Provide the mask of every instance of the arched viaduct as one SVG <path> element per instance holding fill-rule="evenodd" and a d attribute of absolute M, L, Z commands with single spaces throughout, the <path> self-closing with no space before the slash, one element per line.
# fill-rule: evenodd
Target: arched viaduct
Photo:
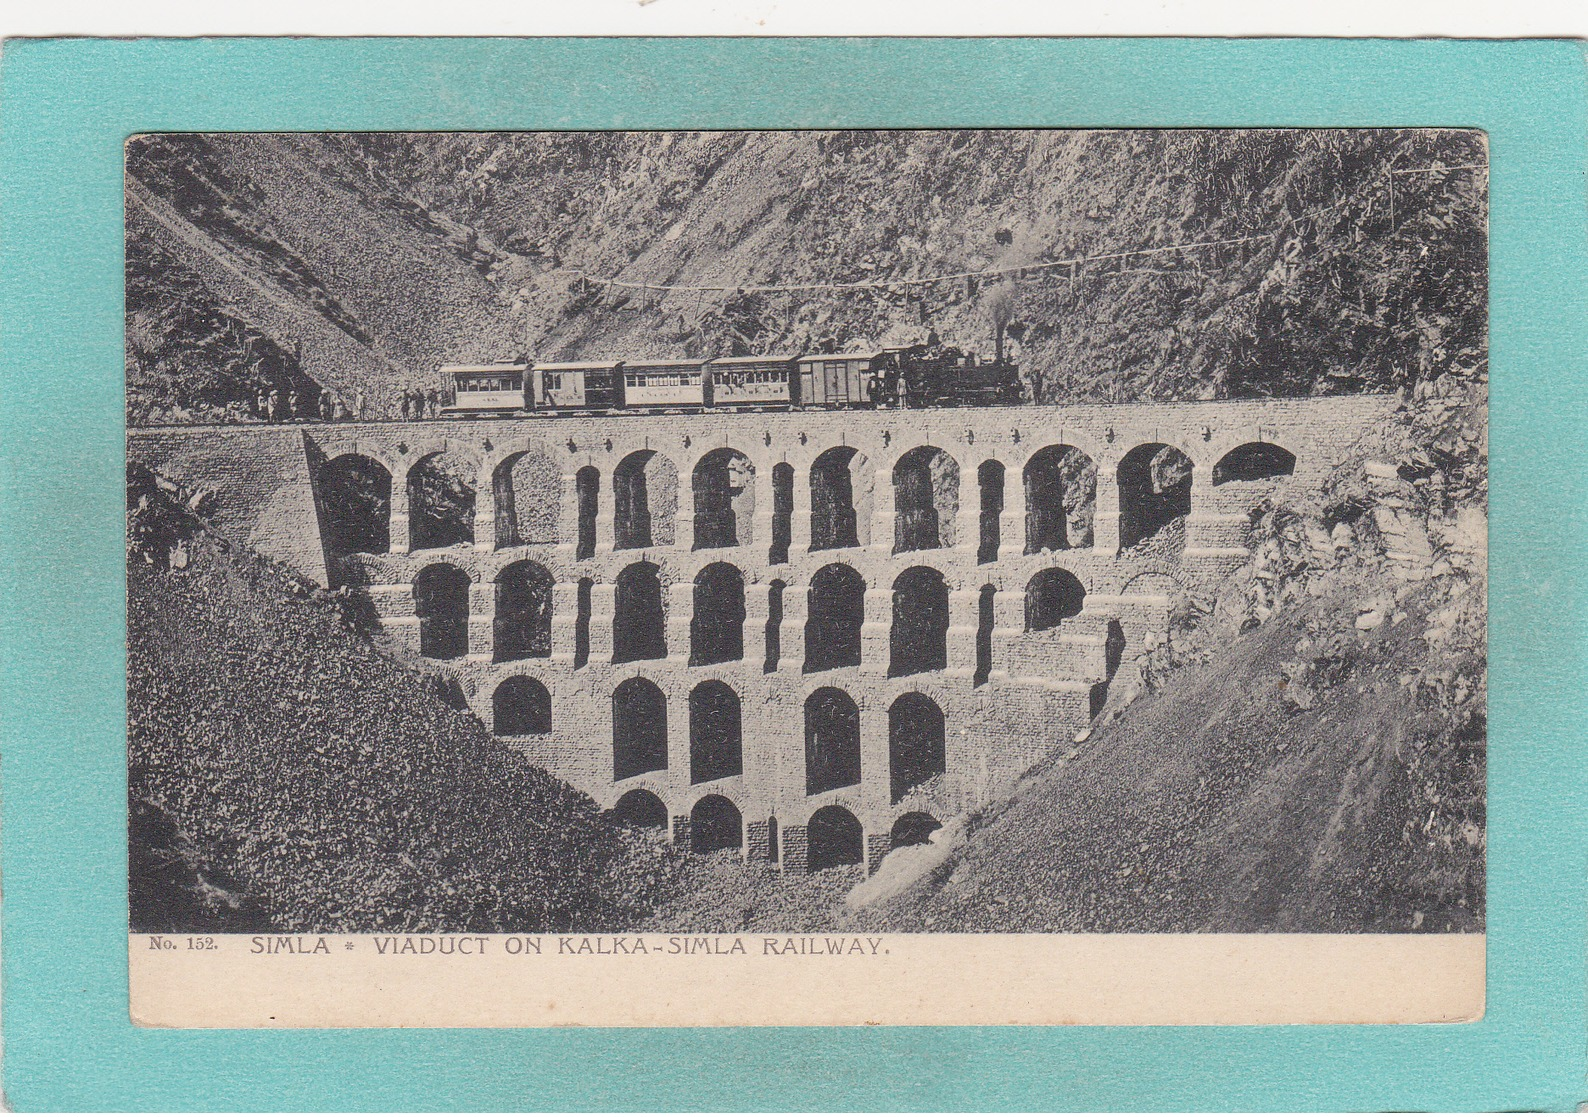
<path fill-rule="evenodd" d="M 1210 588 L 1245 561 L 1249 511 L 1279 487 L 1315 491 L 1352 442 L 1394 403 L 1383 396 L 1279 400 L 917 411 L 751 413 L 130 431 L 129 459 L 217 493 L 220 524 L 312 577 L 364 597 L 386 631 L 457 676 L 465 702 L 503 741 L 625 816 L 659 826 L 696 849 L 737 848 L 795 871 L 855 859 L 874 864 L 895 841 L 916 841 L 934 824 L 981 802 L 1055 744 L 1075 734 L 1149 631 L 1164 627 L 1171 592 Z"/>

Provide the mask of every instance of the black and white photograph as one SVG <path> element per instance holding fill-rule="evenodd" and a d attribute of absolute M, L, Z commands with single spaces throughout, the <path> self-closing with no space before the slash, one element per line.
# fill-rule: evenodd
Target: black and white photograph
<path fill-rule="evenodd" d="M 1488 140 L 1479 130 L 1409 128 L 145 134 L 125 145 L 129 930 L 140 935 L 245 935 L 294 945 L 309 936 L 606 936 L 600 941 L 872 949 L 882 935 L 1482 934 L 1485 928 Z"/>

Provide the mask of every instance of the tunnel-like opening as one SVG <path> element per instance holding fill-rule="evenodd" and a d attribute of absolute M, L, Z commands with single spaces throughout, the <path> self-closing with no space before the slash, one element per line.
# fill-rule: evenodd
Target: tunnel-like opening
<path fill-rule="evenodd" d="M 937 570 L 926 567 L 914 567 L 902 572 L 894 583 L 888 676 L 898 677 L 945 668 L 947 660 L 947 631 L 949 620 L 949 594 L 943 575 Z"/>
<path fill-rule="evenodd" d="M 452 451 L 429 454 L 413 465 L 408 474 L 408 485 L 411 549 L 417 550 L 469 545 L 474 542 L 475 497 L 474 480 L 476 464 L 466 456 Z"/>
<path fill-rule="evenodd" d="M 525 736 L 551 733 L 552 725 L 551 697 L 546 687 L 536 679 L 515 675 L 503 681 L 494 692 L 492 700 L 493 718 L 493 732 L 499 736 Z"/>
<path fill-rule="evenodd" d="M 866 586 L 862 577 L 848 565 L 834 563 L 820 569 L 812 578 L 808 595 L 808 612 L 805 633 L 805 673 L 859 665 L 861 661 Z"/>
<path fill-rule="evenodd" d="M 420 637 L 420 654 L 427 658 L 452 659 L 464 656 L 468 649 L 468 630 L 470 579 L 467 573 L 449 564 L 435 564 L 421 569 L 412 586 L 416 614 L 419 619 Z"/>
<path fill-rule="evenodd" d="M 620 550 L 672 545 L 673 540 L 673 515 L 677 498 L 677 470 L 669 458 L 651 450 L 642 450 L 626 455 L 614 470 L 612 480 L 614 499 L 614 548 Z"/>
<path fill-rule="evenodd" d="M 689 699 L 690 769 L 692 784 L 742 775 L 742 751 L 741 703 L 737 694 L 727 684 L 712 680 L 701 683 L 691 691 Z"/>
<path fill-rule="evenodd" d="M 575 484 L 577 507 L 577 525 L 576 558 L 581 560 L 594 556 L 596 548 L 596 531 L 599 506 L 600 474 L 595 466 L 586 466 L 576 471 Z"/>
<path fill-rule="evenodd" d="M 663 607 L 659 568 L 654 564 L 641 562 L 630 565 L 620 572 L 615 583 L 612 635 L 612 663 L 666 658 L 665 614 Z"/>
<path fill-rule="evenodd" d="M 713 563 L 700 571 L 694 582 L 691 628 L 690 664 L 696 666 L 741 660 L 744 654 L 743 629 L 746 616 L 744 580 L 740 571 L 729 563 Z"/>
<path fill-rule="evenodd" d="M 978 614 L 975 647 L 976 662 L 973 674 L 973 687 L 983 686 L 990 678 L 993 656 L 993 641 L 992 637 L 995 620 L 996 588 L 989 584 L 982 587 L 978 595 Z"/>
<path fill-rule="evenodd" d="M 771 565 L 778 565 L 788 562 L 792 536 L 794 473 L 793 467 L 784 461 L 773 466 L 771 475 L 772 483 L 772 502 L 771 535 L 768 560 Z"/>
<path fill-rule="evenodd" d="M 459 712 L 468 713 L 470 708 L 459 680 L 451 675 L 438 673 L 428 676 L 427 680 L 435 696 L 448 707 Z"/>
<path fill-rule="evenodd" d="M 1105 639 L 1105 675 L 1107 680 L 1111 682 L 1121 665 L 1127 642 L 1123 627 L 1117 619 L 1112 619 L 1108 622 Z"/>
<path fill-rule="evenodd" d="M 1026 554 L 1092 546 L 1096 496 L 1096 467 L 1091 458 L 1075 446 L 1059 445 L 1042 448 L 1028 461 L 1023 472 L 1026 502 Z"/>
<path fill-rule="evenodd" d="M 747 546 L 752 543 L 755 469 L 749 458 L 735 449 L 721 448 L 704 455 L 697 464 L 691 477 L 694 505 L 694 527 L 693 550 Z"/>
<path fill-rule="evenodd" d="M 590 651 L 590 631 L 593 608 L 593 579 L 586 577 L 580 579 L 577 586 L 574 634 L 574 669 L 582 668 L 588 663 Z"/>
<path fill-rule="evenodd" d="M 811 506 L 811 550 L 820 550 L 853 547 L 860 545 L 858 511 L 855 496 L 855 471 L 865 460 L 855 448 L 840 446 L 825 451 L 815 459 L 810 470 Z"/>
<path fill-rule="evenodd" d="M 895 500 L 895 553 L 952 547 L 954 543 L 954 520 L 958 510 L 958 465 L 951 456 L 936 447 L 922 446 L 905 453 L 896 463 L 893 473 Z"/>
<path fill-rule="evenodd" d="M 1155 443 L 1135 447 L 1121 460 L 1117 471 L 1120 507 L 1119 531 L 1121 551 L 1136 547 L 1178 524 L 1182 526 L 1191 509 L 1192 463 L 1186 455 L 1174 447 Z M 1183 550 L 1183 530 L 1179 542 Z"/>
<path fill-rule="evenodd" d="M 781 628 L 783 620 L 786 583 L 780 579 L 774 579 L 768 586 L 767 615 L 764 636 L 765 653 L 763 663 L 763 673 L 773 673 L 778 669 L 781 656 Z"/>
<path fill-rule="evenodd" d="M 1281 447 L 1267 442 L 1252 442 L 1236 447 L 1223 456 L 1214 466 L 1211 479 L 1214 486 L 1219 486 L 1232 482 L 1268 481 L 1293 474 L 1296 463 L 1295 456 Z"/>
<path fill-rule="evenodd" d="M 670 822 L 666 806 L 658 796 L 646 789 L 634 789 L 624 794 L 612 808 L 613 815 L 621 822 L 644 829 L 666 831 Z"/>
<path fill-rule="evenodd" d="M 338 554 L 367 553 L 387 553 L 390 549 L 390 507 L 392 477 L 384 466 L 370 458 L 355 454 L 344 454 L 324 464 L 319 473 L 319 493 L 326 523 L 327 541 L 332 551 Z"/>
<path fill-rule="evenodd" d="M 1026 628 L 1028 632 L 1039 632 L 1057 628 L 1063 620 L 1076 616 L 1083 610 L 1085 594 L 1084 586 L 1074 574 L 1061 568 L 1051 568 L 1037 572 L 1029 581 L 1026 588 Z"/>
<path fill-rule="evenodd" d="M 893 802 L 898 803 L 916 787 L 946 772 L 945 716 L 935 701 L 923 694 L 912 692 L 900 696 L 889 709 L 890 788 Z"/>
<path fill-rule="evenodd" d="M 1104 646 L 1105 670 L 1105 678 L 1092 686 L 1090 692 L 1090 717 L 1096 719 L 1106 707 L 1110 686 L 1121 664 L 1126 646 L 1126 638 L 1120 621 L 1111 619 L 1107 626 Z"/>
<path fill-rule="evenodd" d="M 808 867 L 811 873 L 834 867 L 861 864 L 863 856 L 863 830 L 859 821 L 845 808 L 834 805 L 820 808 L 812 815 L 807 828 Z"/>
<path fill-rule="evenodd" d="M 807 795 L 859 784 L 861 776 L 861 761 L 858 706 L 850 696 L 837 688 L 826 687 L 814 691 L 804 702 Z"/>
<path fill-rule="evenodd" d="M 519 659 L 549 657 L 551 652 L 553 577 L 545 568 L 531 561 L 520 561 L 507 566 L 498 576 L 495 586 L 495 615 L 493 625 L 494 659 L 499 662 Z"/>
<path fill-rule="evenodd" d="M 666 770 L 668 763 L 667 736 L 667 713 L 665 696 L 656 684 L 647 679 L 636 677 L 625 680 L 615 688 L 612 699 L 614 780 L 622 780 L 651 771 Z"/>
<path fill-rule="evenodd" d="M 699 854 L 742 848 L 743 842 L 742 815 L 732 801 L 721 795 L 707 795 L 696 804 L 691 814 L 690 839 L 692 852 Z"/>
<path fill-rule="evenodd" d="M 995 562 L 998 557 L 1001 541 L 1001 518 L 1004 506 L 1005 467 L 998 461 L 990 459 L 981 464 L 978 469 L 978 484 L 980 500 L 979 523 L 979 538 L 977 560 L 979 564 Z"/>
<path fill-rule="evenodd" d="M 890 833 L 890 847 L 897 848 L 925 844 L 931 841 L 932 834 L 943 827 L 932 815 L 924 812 L 908 812 L 900 817 L 894 824 Z"/>
<path fill-rule="evenodd" d="M 560 469 L 555 462 L 541 453 L 530 451 L 512 455 L 499 464 L 493 474 L 493 489 L 495 504 L 495 545 L 498 549 L 535 544 L 553 544 L 557 542 L 561 481 Z"/>

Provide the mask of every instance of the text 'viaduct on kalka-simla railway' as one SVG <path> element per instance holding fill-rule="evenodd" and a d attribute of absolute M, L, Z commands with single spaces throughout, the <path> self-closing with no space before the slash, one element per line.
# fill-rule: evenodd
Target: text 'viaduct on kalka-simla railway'
<path fill-rule="evenodd" d="M 128 460 L 215 493 L 218 523 L 325 586 L 346 587 L 389 634 L 435 665 L 451 700 L 472 710 L 499 739 L 633 823 L 659 828 L 694 851 L 734 849 L 797 873 L 857 861 L 872 869 L 892 847 L 924 840 L 940 823 L 987 801 L 1045 752 L 1074 737 L 1165 631 L 1174 594 L 1206 592 L 1247 560 L 1250 514 L 1280 487 L 1317 491 L 1334 462 L 1393 402 L 1381 396 L 1070 406 L 1019 405 L 1018 381 L 1003 366 L 955 356 L 932 367 L 958 372 L 958 380 L 910 372 L 911 351 L 681 363 L 624 365 L 623 361 L 457 367 L 450 413 L 478 420 L 130 430 Z M 694 397 L 643 402 L 652 378 Z M 971 384 L 959 399 L 932 385 Z"/>

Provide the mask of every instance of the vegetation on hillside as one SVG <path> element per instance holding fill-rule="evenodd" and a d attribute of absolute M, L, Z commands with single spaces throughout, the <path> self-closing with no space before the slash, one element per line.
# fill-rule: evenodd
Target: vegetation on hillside
<path fill-rule="evenodd" d="M 1035 396 L 1046 401 L 1212 398 L 1397 389 L 1450 374 L 1466 380 L 1485 371 L 1487 148 L 1480 132 L 1422 130 L 1080 131 L 348 134 L 139 138 L 128 147 L 133 191 L 162 200 L 191 240 L 154 221 L 129 222 L 129 315 L 160 299 L 166 275 L 149 242 L 202 272 L 216 302 L 288 353 L 304 352 L 305 374 L 350 398 L 358 388 L 394 414 L 393 389 L 404 378 L 430 382 L 439 363 L 525 355 L 546 359 L 606 356 L 689 357 L 916 342 L 934 328 L 946 341 L 990 354 L 1002 340 L 1024 368 Z M 183 345 L 180 325 L 157 316 L 128 334 L 128 367 L 160 369 L 151 392 L 190 397 L 189 374 L 167 352 Z M 753 286 L 859 282 L 867 288 L 763 292 Z M 270 298 L 213 261 L 217 257 L 266 285 Z M 927 284 L 906 281 L 962 272 L 1003 273 Z M 721 291 L 663 290 L 660 285 L 721 287 Z"/>

